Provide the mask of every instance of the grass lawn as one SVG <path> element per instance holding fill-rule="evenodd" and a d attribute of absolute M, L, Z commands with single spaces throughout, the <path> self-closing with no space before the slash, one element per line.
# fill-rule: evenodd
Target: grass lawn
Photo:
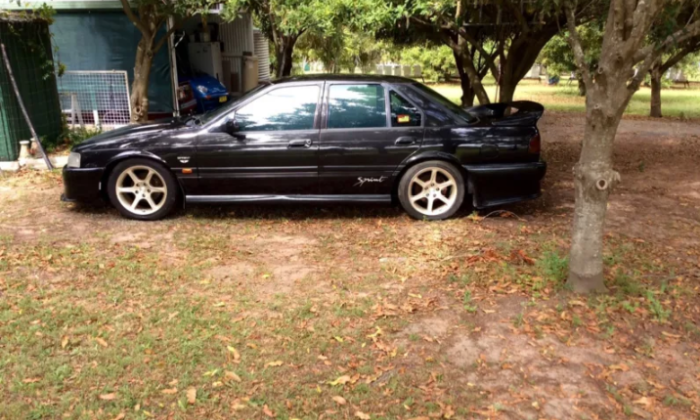
<path fill-rule="evenodd" d="M 566 87 L 566 80 L 558 86 L 549 86 L 529 80 L 524 80 L 519 85 L 515 94 L 515 100 L 529 100 L 542 103 L 547 109 L 570 112 L 585 112 L 585 98 L 578 96 L 578 90 L 575 84 Z M 678 118 L 700 118 L 700 88 L 684 89 L 662 89 L 662 111 L 664 116 Z M 641 88 L 633 97 L 626 111 L 626 115 L 633 115 L 648 116 L 650 104 L 650 88 Z M 460 103 L 461 89 L 458 84 L 439 84 L 431 87 L 456 103 Z M 487 91 L 492 99 L 495 94 L 496 86 L 487 80 Z"/>
<path fill-rule="evenodd" d="M 392 420 L 697 418 L 700 405 L 700 297 L 697 278 L 700 267 L 699 174 L 700 138 L 693 122 L 623 121 L 615 153 L 623 184 L 610 197 L 604 258 L 610 293 L 596 296 L 574 296 L 564 289 L 573 200 L 571 168 L 578 154 L 582 123 L 581 115 L 545 115 L 540 125 L 549 166 L 541 199 L 479 214 L 466 210 L 456 219 L 432 223 L 412 220 L 398 209 L 379 207 L 193 207 L 166 220 L 152 223 L 124 220 L 113 208 L 69 205 L 58 201 L 62 188 L 60 173 L 26 171 L 0 177 L 0 420 L 74 419 L 79 420 L 221 419 L 262 420 Z"/>

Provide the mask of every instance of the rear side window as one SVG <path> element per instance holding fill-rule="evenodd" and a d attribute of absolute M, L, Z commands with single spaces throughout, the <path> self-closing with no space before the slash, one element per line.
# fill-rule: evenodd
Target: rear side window
<path fill-rule="evenodd" d="M 421 120 L 422 116 L 420 110 L 413 105 L 408 101 L 392 90 L 390 93 L 390 99 L 391 119 L 392 127 L 421 127 Z"/>
<path fill-rule="evenodd" d="M 328 118 L 327 127 L 331 129 L 346 128 L 378 128 L 387 126 L 386 115 L 386 105 L 384 89 L 381 85 L 373 84 L 345 84 L 341 85 L 331 85 L 329 91 Z"/>
<path fill-rule="evenodd" d="M 273 131 L 306 130 L 313 129 L 319 91 L 319 86 L 296 86 L 276 89 L 239 109 L 235 114 L 236 121 L 240 127 L 240 131 Z"/>

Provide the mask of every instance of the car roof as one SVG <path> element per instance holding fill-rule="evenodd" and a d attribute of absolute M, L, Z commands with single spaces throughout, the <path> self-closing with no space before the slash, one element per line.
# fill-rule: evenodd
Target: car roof
<path fill-rule="evenodd" d="M 414 80 L 398 76 L 363 74 L 310 74 L 306 75 L 303 75 L 287 77 L 271 81 L 274 84 L 280 84 L 293 82 L 316 81 L 358 82 L 385 83 L 392 83 L 396 84 L 401 83 L 415 83 Z"/>

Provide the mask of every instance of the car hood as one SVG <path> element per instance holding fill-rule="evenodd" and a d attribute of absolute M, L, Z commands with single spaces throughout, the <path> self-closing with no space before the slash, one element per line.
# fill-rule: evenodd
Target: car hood
<path fill-rule="evenodd" d="M 105 132 L 93 137 L 74 147 L 72 151 L 80 153 L 95 148 L 119 148 L 128 147 L 140 142 L 159 137 L 169 131 L 185 127 L 185 123 L 179 118 L 167 118 L 169 119 L 156 120 L 148 123 L 128 125 L 117 129 Z"/>

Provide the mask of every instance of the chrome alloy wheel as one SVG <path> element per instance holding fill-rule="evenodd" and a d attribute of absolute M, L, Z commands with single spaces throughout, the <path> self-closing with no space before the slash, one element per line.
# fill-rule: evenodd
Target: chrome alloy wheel
<path fill-rule="evenodd" d="M 161 175 L 153 169 L 147 166 L 132 166 L 123 171 L 119 176 L 116 183 L 116 195 L 120 203 L 124 208 L 133 213 L 139 215 L 150 215 L 161 209 L 165 204 L 168 193 L 165 181 Z"/>
<path fill-rule="evenodd" d="M 413 209 L 426 216 L 434 216 L 442 214 L 451 209 L 455 204 L 458 194 L 456 181 L 452 175 L 444 169 L 436 167 L 428 167 L 416 173 L 410 181 L 408 193 L 410 203 Z"/>

